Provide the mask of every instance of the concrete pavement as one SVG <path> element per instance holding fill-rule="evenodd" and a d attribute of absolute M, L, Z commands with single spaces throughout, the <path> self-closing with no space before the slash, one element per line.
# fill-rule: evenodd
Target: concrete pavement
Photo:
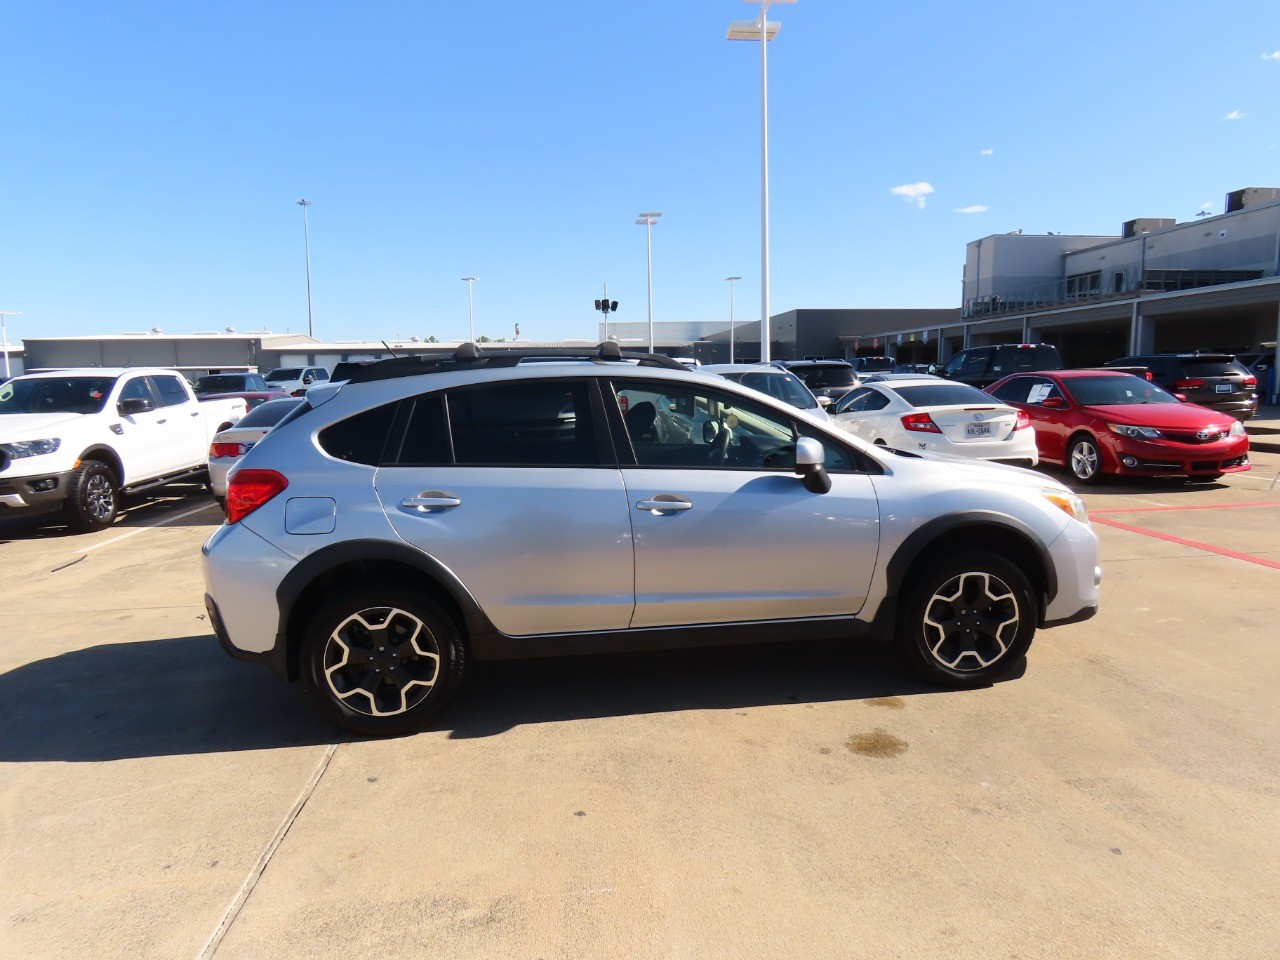
<path fill-rule="evenodd" d="M 1255 958 L 1277 955 L 1280 842 L 1277 592 L 1280 583 L 1280 456 L 1262 452 L 1252 472 L 1203 486 L 1160 481 L 1089 492 L 1104 550 L 1103 608 L 1095 620 L 1039 634 L 1023 675 L 985 690 L 949 693 L 922 687 L 883 650 L 820 644 L 490 666 L 476 671 L 437 730 L 397 741 L 351 742 L 314 717 L 299 694 L 264 669 L 229 660 L 216 648 L 201 606 L 197 548 L 218 518 L 211 501 L 176 499 L 142 506 L 111 530 L 81 538 L 13 523 L 0 526 L 5 585 L 0 620 L 0 957 L 412 957 L 631 958 L 664 957 Z"/>

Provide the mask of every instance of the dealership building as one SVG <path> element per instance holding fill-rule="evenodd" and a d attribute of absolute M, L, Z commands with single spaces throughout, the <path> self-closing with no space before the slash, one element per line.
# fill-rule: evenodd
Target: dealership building
<path fill-rule="evenodd" d="M 1236 352 L 1274 349 L 1280 327 L 1280 188 L 1246 188 L 1227 193 L 1224 213 L 1179 223 L 1173 219 L 1142 218 L 1126 221 L 1117 235 L 1026 234 L 1021 230 L 984 237 L 966 244 L 961 306 L 941 309 L 797 308 L 769 318 L 770 357 L 778 359 L 888 354 L 904 362 L 943 361 L 965 346 L 1010 342 L 1048 342 L 1057 346 L 1068 366 L 1089 366 L 1129 354 L 1199 350 Z M 158 331 L 109 337 L 24 338 L 26 370 L 87 366 L 173 366 L 190 374 L 307 365 L 332 366 L 340 361 L 450 352 L 458 345 L 418 340 L 324 343 L 302 335 L 227 331 L 176 336 Z M 756 360 L 762 353 L 759 322 L 712 322 L 655 322 L 652 335 L 658 352 L 712 362 Z M 507 341 L 485 345 L 486 350 L 521 349 L 550 355 L 616 337 L 624 347 L 648 347 L 649 323 L 615 322 L 600 324 L 597 341 Z M 1273 368 L 1266 395 L 1274 404 L 1277 390 Z"/>

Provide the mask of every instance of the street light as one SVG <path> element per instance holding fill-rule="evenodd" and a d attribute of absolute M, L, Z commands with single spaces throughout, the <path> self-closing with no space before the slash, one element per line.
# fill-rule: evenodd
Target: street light
<path fill-rule="evenodd" d="M 478 277 L 470 276 L 461 278 L 461 280 L 468 283 L 469 315 L 469 320 L 470 342 L 475 343 L 474 322 L 473 295 L 473 288 L 474 282 L 478 281 Z"/>
<path fill-rule="evenodd" d="M 638 225 L 645 225 L 647 237 L 648 289 L 648 315 L 649 337 L 649 352 L 653 354 L 655 349 L 652 292 L 652 266 L 651 243 L 651 228 L 663 214 L 660 212 L 641 212 L 635 222 Z"/>
<path fill-rule="evenodd" d="M 757 21 L 734 21 L 730 25 L 725 39 L 759 41 L 761 45 L 761 157 L 761 232 L 762 236 L 761 247 L 761 362 L 770 362 L 769 307 L 769 235 L 768 172 L 767 43 L 775 37 L 780 29 L 780 23 L 767 21 L 768 8 L 774 3 L 794 3 L 798 0 L 745 0 L 762 5 Z"/>
<path fill-rule="evenodd" d="M 306 273 L 308 316 L 308 335 L 313 338 L 311 283 L 309 249 L 309 231 L 307 213 L 307 207 L 314 204 L 306 199 L 301 199 L 296 202 L 301 207 L 304 215 L 304 239 L 306 254 Z"/>
<path fill-rule="evenodd" d="M 5 311 L 0 311 L 0 341 L 2 341 L 3 347 L 4 377 L 7 379 L 11 377 L 9 346 L 7 339 L 7 328 L 5 324 L 5 318 L 8 316 L 21 316 L 23 312 Z"/>
<path fill-rule="evenodd" d="M 734 354 L 734 283 L 743 278 L 739 276 L 730 276 L 723 279 L 730 284 L 730 337 L 729 364 L 735 363 Z"/>

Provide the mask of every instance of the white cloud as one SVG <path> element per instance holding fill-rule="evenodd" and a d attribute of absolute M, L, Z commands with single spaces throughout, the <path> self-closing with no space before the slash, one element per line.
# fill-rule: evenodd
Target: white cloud
<path fill-rule="evenodd" d="M 1270 53 L 1264 53 L 1261 55 L 1261 59 L 1271 61 L 1280 62 L 1280 51 L 1275 51 Z"/>
<path fill-rule="evenodd" d="M 1223 119 L 1226 121 L 1238 120 L 1248 115 L 1244 112 L 1238 109 L 1230 112 Z"/>
<path fill-rule="evenodd" d="M 891 188 L 891 194 L 902 197 L 909 202 L 914 202 L 920 210 L 926 206 L 926 196 L 934 192 L 934 187 L 927 182 L 919 182 L 914 184 L 907 184 Z"/>
<path fill-rule="evenodd" d="M 981 149 L 980 154 L 982 156 L 992 156 L 995 151 L 991 148 Z"/>
<path fill-rule="evenodd" d="M 953 209 L 953 212 L 963 214 L 975 214 L 988 212 L 988 207 L 984 205 L 973 205 L 962 208 Z"/>

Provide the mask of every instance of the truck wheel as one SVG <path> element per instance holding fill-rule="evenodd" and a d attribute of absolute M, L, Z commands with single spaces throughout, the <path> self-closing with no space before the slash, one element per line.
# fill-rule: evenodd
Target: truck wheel
<path fill-rule="evenodd" d="M 1027 577 L 1014 565 L 995 554 L 977 551 L 942 561 L 924 570 L 909 594 L 902 621 L 901 643 L 908 660 L 920 675 L 942 685 L 957 688 L 972 688 L 995 682 L 1016 668 L 1032 641 L 1037 626 L 1038 607 Z"/>
<path fill-rule="evenodd" d="M 301 677 L 304 689 L 321 714 L 336 725 L 361 735 L 392 736 L 421 731 L 450 700 L 461 679 L 467 657 L 462 637 L 451 617 L 434 603 L 412 591 L 394 586 L 362 588 L 336 598 L 318 611 L 304 632 L 300 654 Z"/>
<path fill-rule="evenodd" d="M 79 532 L 91 532 L 107 528 L 114 522 L 118 511 L 118 495 L 116 478 L 110 468 L 101 461 L 85 461 L 72 473 L 68 485 L 68 496 L 64 512 L 66 521 L 71 528 Z"/>

